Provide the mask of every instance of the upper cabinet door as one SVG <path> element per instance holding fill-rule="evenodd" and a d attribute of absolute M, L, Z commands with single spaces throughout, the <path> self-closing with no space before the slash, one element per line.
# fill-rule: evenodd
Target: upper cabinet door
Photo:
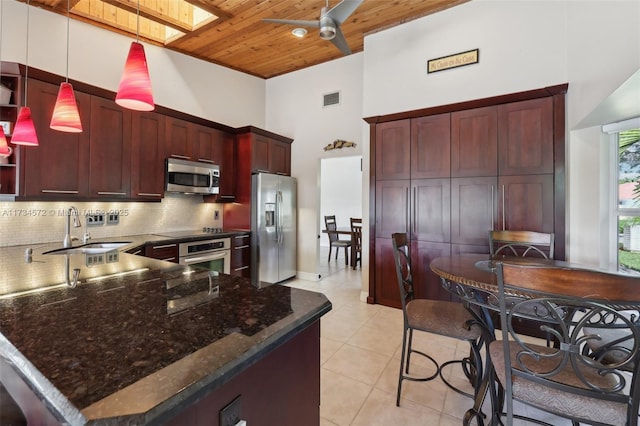
<path fill-rule="evenodd" d="M 450 113 L 411 119 L 411 179 L 417 179 L 450 177 Z"/>
<path fill-rule="evenodd" d="M 553 173 L 554 164 L 553 113 L 553 98 L 548 97 L 501 105 L 498 108 L 498 117 L 499 127 L 498 131 L 499 147 L 499 175 L 508 175 L 541 174 Z"/>
<path fill-rule="evenodd" d="M 273 139 L 271 139 L 269 147 L 269 168 L 272 173 L 289 176 L 291 172 L 290 160 L 291 152 L 291 144 Z"/>
<path fill-rule="evenodd" d="M 496 176 L 498 171 L 497 162 L 497 108 L 492 106 L 455 112 L 451 114 L 451 177 Z"/>
<path fill-rule="evenodd" d="M 132 112 L 132 142 L 131 165 L 131 197 L 150 200 L 160 200 L 164 193 L 164 168 L 165 116 L 152 112 Z"/>
<path fill-rule="evenodd" d="M 411 175 L 411 138 L 410 134 L 411 130 L 411 120 L 407 119 L 382 123 L 376 126 L 376 136 L 375 149 L 376 167 L 375 174 L 377 180 L 402 179 L 409 179 Z"/>
<path fill-rule="evenodd" d="M 223 152 L 224 136 L 222 131 L 212 128 L 196 124 L 193 127 L 193 145 L 194 153 L 192 157 L 195 161 L 203 162 L 220 165 L 223 160 Z"/>
<path fill-rule="evenodd" d="M 129 197 L 131 182 L 131 111 L 123 109 L 112 101 L 91 95 L 91 119 L 90 134 L 91 142 L 89 168 L 90 184 L 90 196 L 100 198 L 114 198 Z"/>
<path fill-rule="evenodd" d="M 36 197 L 42 199 L 67 199 L 71 197 L 87 197 L 89 192 L 89 166 L 90 106 L 91 100 L 90 95 L 80 92 L 75 92 L 79 113 L 83 126 L 83 133 L 71 133 L 52 130 L 49 125 L 57 96 L 58 86 L 30 78 L 28 86 L 28 97 L 32 112 L 33 120 L 40 143 L 39 147 L 24 147 L 20 149 L 23 160 L 22 180 L 19 196 L 30 197 Z"/>
<path fill-rule="evenodd" d="M 269 161 L 269 138 L 263 135 L 253 134 L 252 137 L 252 144 L 251 148 L 252 156 L 252 171 L 257 173 L 264 172 L 270 172 Z"/>
<path fill-rule="evenodd" d="M 182 159 L 192 159 L 193 152 L 191 135 L 193 124 L 184 120 L 172 117 L 166 117 L 166 136 L 165 153 L 167 157 L 170 157 Z"/>

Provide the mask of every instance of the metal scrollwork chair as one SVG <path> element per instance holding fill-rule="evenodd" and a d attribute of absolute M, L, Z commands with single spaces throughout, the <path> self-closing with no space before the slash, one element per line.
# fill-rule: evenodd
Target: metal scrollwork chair
<path fill-rule="evenodd" d="M 506 262 L 497 262 L 497 270 L 502 339 L 490 343 L 490 356 L 495 375 L 505 389 L 506 415 L 500 406 L 494 407 L 494 424 L 507 417 L 506 424 L 511 425 L 514 417 L 513 408 L 514 400 L 571 420 L 575 424 L 579 423 L 617 425 L 637 425 L 640 388 L 637 382 L 640 350 L 640 297 L 638 293 L 640 279 L 631 277 L 591 270 L 510 264 Z M 524 338 L 512 326 L 520 317 L 536 322 L 554 341 L 553 347 Z"/>
<path fill-rule="evenodd" d="M 474 397 L 451 385 L 442 375 L 442 368 L 453 363 L 461 363 L 467 377 L 471 379 L 474 391 L 478 389 L 480 379 L 482 375 L 482 365 L 479 350 L 481 343 L 481 329 L 470 314 L 461 303 L 437 300 L 421 299 L 414 299 L 413 279 L 411 268 L 411 261 L 407 237 L 406 233 L 393 233 L 392 238 L 393 250 L 404 320 L 403 338 L 401 359 L 397 393 L 396 406 L 399 406 L 403 380 L 422 381 L 429 381 L 439 376 L 446 385 L 457 392 L 470 397 Z M 461 360 L 451 360 L 439 365 L 433 357 L 423 352 L 413 349 L 412 344 L 414 331 L 421 331 L 449 337 L 470 342 L 472 356 Z M 436 369 L 435 373 L 428 377 L 416 377 L 409 374 L 411 355 L 415 353 L 422 356 L 432 362 Z"/>
<path fill-rule="evenodd" d="M 489 231 L 490 251 L 492 257 L 501 256 L 536 257 L 540 257 L 546 259 L 554 259 L 554 233 L 543 233 L 531 231 L 512 231 L 504 230 L 502 231 Z"/>

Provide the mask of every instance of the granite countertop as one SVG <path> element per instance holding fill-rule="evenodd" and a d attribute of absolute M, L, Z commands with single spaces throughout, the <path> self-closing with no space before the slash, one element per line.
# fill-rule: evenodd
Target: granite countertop
<path fill-rule="evenodd" d="M 45 245 L 34 249 L 31 259 L 25 257 L 25 245 L 0 249 L 3 261 L 0 267 L 0 354 L 48 407 L 57 419 L 70 424 L 142 424 L 169 417 L 198 395 L 214 390 L 293 334 L 314 322 L 331 309 L 331 304 L 322 294 L 276 285 L 259 289 L 252 286 L 249 279 L 204 271 L 118 251 L 109 253 L 99 259 L 82 254 L 64 255 L 42 255 L 53 246 Z M 115 238 L 130 243 L 119 250 L 129 249 L 151 241 L 164 241 L 163 237 L 135 236 Z M 79 282 L 72 288 L 74 269 L 79 269 Z"/>

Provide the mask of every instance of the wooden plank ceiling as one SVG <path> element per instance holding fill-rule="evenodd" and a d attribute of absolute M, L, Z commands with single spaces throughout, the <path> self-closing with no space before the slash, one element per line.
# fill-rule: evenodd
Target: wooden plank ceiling
<path fill-rule="evenodd" d="M 323 6 L 328 2 L 329 8 L 336 6 L 341 0 L 30 0 L 28 4 L 67 16 L 68 2 L 70 17 L 113 31 L 129 35 L 135 38 L 138 33 L 143 42 L 159 45 L 216 64 L 264 78 L 269 78 L 342 57 L 342 54 L 332 43 L 321 39 L 316 29 L 307 27 L 308 33 L 303 39 L 291 35 L 292 25 L 281 25 L 262 22 L 263 18 L 306 20 L 318 20 Z M 353 53 L 363 51 L 363 36 L 368 34 L 459 5 L 470 0 L 365 0 L 358 8 L 340 27 Z"/>

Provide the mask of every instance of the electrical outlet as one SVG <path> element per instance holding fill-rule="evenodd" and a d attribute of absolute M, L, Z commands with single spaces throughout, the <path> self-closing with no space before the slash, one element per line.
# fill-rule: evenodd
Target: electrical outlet
<path fill-rule="evenodd" d="M 97 226 L 104 225 L 105 221 L 104 214 L 99 213 L 97 214 L 87 214 L 86 217 L 86 222 L 87 226 Z"/>
<path fill-rule="evenodd" d="M 219 220 L 220 216 L 219 214 L 219 210 L 215 210 L 214 213 L 214 220 Z"/>
<path fill-rule="evenodd" d="M 111 225 L 112 224 L 118 224 L 119 222 L 119 214 L 117 213 L 108 213 L 107 216 L 107 224 Z"/>
<path fill-rule="evenodd" d="M 241 395 L 239 395 L 230 403 L 219 411 L 219 426 L 234 426 L 238 424 L 241 420 Z"/>

